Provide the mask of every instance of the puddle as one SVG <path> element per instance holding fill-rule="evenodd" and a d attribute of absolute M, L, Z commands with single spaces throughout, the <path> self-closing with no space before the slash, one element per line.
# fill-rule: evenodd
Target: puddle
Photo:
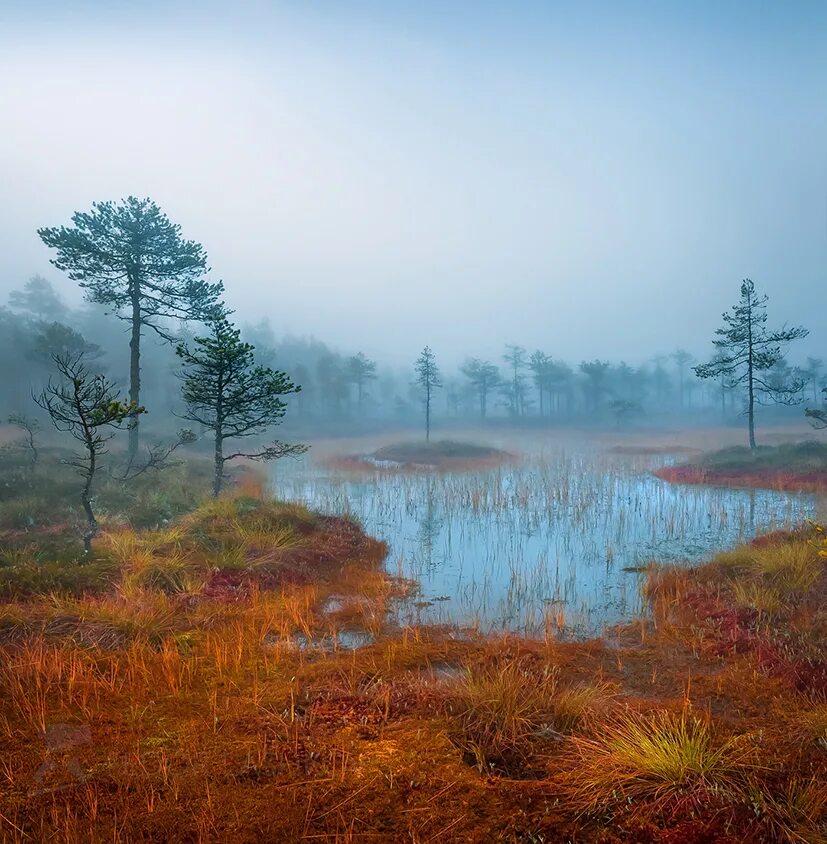
<path fill-rule="evenodd" d="M 424 670 L 433 676 L 435 680 L 442 682 L 453 682 L 458 681 L 465 676 L 465 669 L 460 665 L 446 661 L 441 661 L 437 662 L 433 662 Z"/>
<path fill-rule="evenodd" d="M 346 600 L 343 596 L 333 595 L 328 598 L 322 606 L 321 609 L 322 613 L 327 614 L 334 614 L 342 611 L 346 605 Z"/>
<path fill-rule="evenodd" d="M 358 610 L 366 608 L 370 609 L 374 604 L 368 597 L 361 595 L 330 595 L 321 608 L 321 613 L 328 615 L 334 615 L 345 610 Z"/>
<path fill-rule="evenodd" d="M 303 634 L 297 634 L 289 638 L 284 638 L 274 633 L 267 633 L 262 640 L 262 646 L 266 649 L 277 650 L 282 648 L 289 651 L 314 652 L 333 652 L 337 650 L 355 650 L 374 643 L 375 639 L 374 635 L 366 631 L 353 631 L 343 630 L 333 634 L 314 637 L 308 637 Z"/>

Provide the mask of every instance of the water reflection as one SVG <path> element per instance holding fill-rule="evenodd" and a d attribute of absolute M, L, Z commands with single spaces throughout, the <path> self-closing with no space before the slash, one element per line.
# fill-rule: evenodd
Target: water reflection
<path fill-rule="evenodd" d="M 642 611 L 640 594 L 641 568 L 651 561 L 691 563 L 766 529 L 788 526 L 815 515 L 814 497 L 769 491 L 672 486 L 649 475 L 654 459 L 557 450 L 540 453 L 522 463 L 482 472 L 445 474 L 378 473 L 357 477 L 314 466 L 309 459 L 279 467 L 273 484 L 279 497 L 301 501 L 325 512 L 352 514 L 371 532 L 389 542 L 388 570 L 419 581 L 422 593 L 410 610 L 412 619 L 478 625 L 484 630 L 506 629 L 538 633 L 551 617 L 572 635 L 587 635 Z"/>

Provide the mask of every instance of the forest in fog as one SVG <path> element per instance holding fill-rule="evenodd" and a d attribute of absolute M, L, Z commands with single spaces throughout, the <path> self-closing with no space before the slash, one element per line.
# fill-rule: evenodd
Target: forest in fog
<path fill-rule="evenodd" d="M 478 422 L 530 425 L 645 426 L 671 420 L 686 424 L 743 424 L 745 388 L 725 376 L 701 380 L 693 368 L 703 362 L 684 349 L 654 350 L 646 360 L 567 360 L 565 354 L 527 348 L 511 337 L 499 357 L 481 358 L 471 347 L 460 367 L 442 367 L 438 348 L 433 350 L 441 375 L 439 392 L 433 400 L 434 423 L 448 426 Z M 302 391 L 284 398 L 290 409 L 284 424 L 301 434 L 341 434 L 421 426 L 423 395 L 412 366 L 403 369 L 369 358 L 357 348 L 335 349 L 313 335 L 277 336 L 266 314 L 256 323 L 242 323 L 242 337 L 254 346 L 257 362 L 286 372 Z M 54 374 L 53 355 L 80 352 L 96 371 L 105 372 L 115 383 L 125 387 L 129 369 L 129 346 L 124 324 L 113 317 L 105 305 L 88 301 L 76 309 L 69 306 L 51 281 L 35 275 L 13 289 L 0 311 L 0 417 L 39 413 L 31 398 Z M 145 427 L 161 434 L 174 430 L 180 411 L 180 364 L 174 345 L 191 337 L 196 325 L 166 320 L 169 341 L 150 331 L 141 349 L 142 395 L 149 412 Z M 827 377 L 822 360 L 815 357 L 796 358 L 794 353 L 775 362 L 766 375 L 770 384 L 796 385 L 795 393 L 781 404 L 773 403 L 762 412 L 774 419 L 801 415 L 800 405 L 818 406 Z M 232 284 L 228 283 L 228 298 L 232 302 Z"/>

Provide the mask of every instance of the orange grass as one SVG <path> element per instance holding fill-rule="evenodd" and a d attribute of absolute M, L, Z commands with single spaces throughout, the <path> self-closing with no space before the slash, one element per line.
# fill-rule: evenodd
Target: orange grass
<path fill-rule="evenodd" d="M 83 595 L 23 595 L 0 606 L 0 841 L 125 842 L 398 841 L 423 842 L 602 842 L 819 841 L 825 836 L 825 702 L 766 669 L 755 651 L 721 646 L 729 633 L 720 616 L 735 599 L 735 583 L 772 581 L 788 590 L 774 623 L 783 631 L 823 635 L 824 578 L 818 576 L 801 592 L 820 551 L 819 536 L 799 534 L 784 542 L 817 544 L 778 554 L 753 546 L 696 571 L 658 570 L 649 577 L 654 621 L 616 630 L 611 641 L 567 642 L 485 637 L 434 627 L 396 628 L 391 609 L 411 586 L 388 576 L 382 566 L 386 549 L 351 523 L 264 499 L 251 487 L 244 494 L 211 503 L 161 531 L 114 530 L 101 538 L 101 552 L 110 562 L 106 587 Z M 344 646 L 346 631 L 362 631 L 372 643 L 353 651 Z"/>

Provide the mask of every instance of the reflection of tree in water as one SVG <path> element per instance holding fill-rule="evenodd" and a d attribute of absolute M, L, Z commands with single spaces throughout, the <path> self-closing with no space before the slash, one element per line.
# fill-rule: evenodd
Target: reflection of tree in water
<path fill-rule="evenodd" d="M 434 545 L 443 527 L 443 521 L 440 517 L 438 508 L 435 501 L 435 483 L 429 478 L 426 492 L 424 513 L 420 521 L 417 535 L 420 563 L 424 571 L 433 572 L 439 561 L 434 561 Z"/>

